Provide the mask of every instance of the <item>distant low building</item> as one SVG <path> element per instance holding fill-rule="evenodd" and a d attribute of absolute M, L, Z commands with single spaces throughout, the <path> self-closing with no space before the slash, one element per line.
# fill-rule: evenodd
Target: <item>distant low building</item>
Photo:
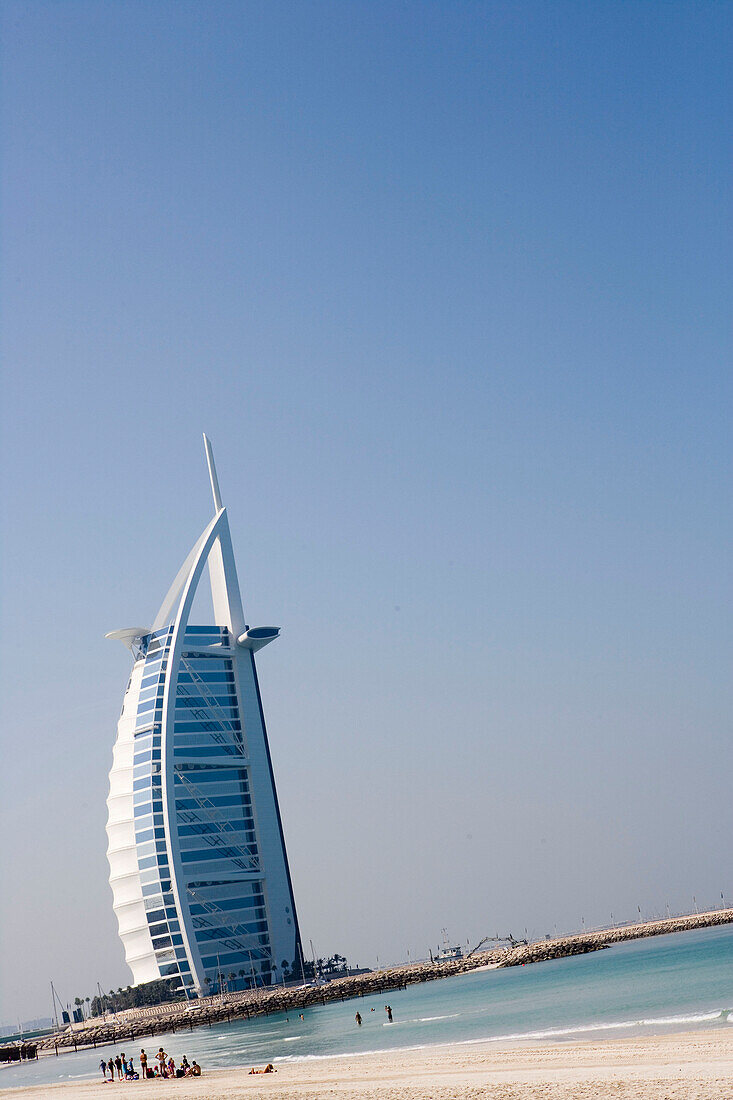
<path fill-rule="evenodd" d="M 208 993 L 234 975 L 238 985 L 268 985 L 298 968 L 301 955 L 298 926 L 255 664 L 255 652 L 277 637 L 279 627 L 248 628 L 244 619 L 226 510 L 222 505 L 210 444 L 204 439 L 216 511 L 183 564 L 152 626 L 115 631 L 107 636 L 123 641 L 133 653 L 134 662 L 118 726 L 108 801 L 108 859 L 119 932 L 135 984 L 174 977 L 189 997 Z M 191 625 L 189 619 L 195 595 L 208 565 L 215 621 L 207 625 Z"/>

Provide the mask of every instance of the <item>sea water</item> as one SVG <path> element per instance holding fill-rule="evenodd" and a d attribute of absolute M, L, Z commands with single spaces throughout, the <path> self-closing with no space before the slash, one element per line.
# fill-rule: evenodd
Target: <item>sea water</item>
<path fill-rule="evenodd" d="M 733 1026 L 733 925 L 626 942 L 598 952 L 519 967 L 472 972 L 395 991 L 305 1009 L 303 1021 L 296 1011 L 149 1038 L 88 1051 L 53 1056 L 0 1070 L 0 1087 L 40 1085 L 65 1080 L 101 1079 L 100 1057 L 123 1051 L 138 1064 L 141 1045 L 151 1058 L 161 1044 L 176 1061 L 195 1058 L 205 1069 L 316 1059 L 446 1043 L 513 1042 L 553 1042 Z M 386 1004 L 392 1007 L 393 1023 L 387 1022 Z M 362 1027 L 356 1026 L 355 1012 L 362 1014 Z"/>

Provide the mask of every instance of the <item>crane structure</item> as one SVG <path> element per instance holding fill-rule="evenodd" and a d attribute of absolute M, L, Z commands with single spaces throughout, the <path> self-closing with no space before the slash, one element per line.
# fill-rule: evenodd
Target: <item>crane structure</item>
<path fill-rule="evenodd" d="M 468 958 L 479 950 L 485 943 L 508 944 L 510 951 L 520 946 L 524 946 L 528 944 L 528 939 L 515 939 L 511 933 L 503 937 L 498 935 L 494 936 L 487 936 L 482 939 L 464 956 Z"/>

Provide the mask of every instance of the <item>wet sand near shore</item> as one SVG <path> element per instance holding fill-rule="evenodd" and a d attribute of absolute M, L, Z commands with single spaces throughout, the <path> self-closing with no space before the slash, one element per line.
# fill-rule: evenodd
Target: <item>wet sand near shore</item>
<path fill-rule="evenodd" d="M 102 1083 L 69 1083 L 0 1090 L 0 1097 L 18 1100 L 99 1100 L 120 1094 L 145 1100 L 174 1094 L 179 1100 L 240 1100 L 245 1097 L 267 1100 L 314 1100 L 329 1096 L 342 1100 L 452 1100 L 456 1098 L 503 1100 L 733 1100 L 733 1027 L 725 1029 L 659 1036 L 631 1037 L 603 1041 L 503 1046 L 492 1044 L 448 1045 L 356 1057 L 348 1056 L 279 1064 L 276 1075 L 248 1075 L 248 1067 L 206 1071 L 201 1078 L 165 1081 Z"/>

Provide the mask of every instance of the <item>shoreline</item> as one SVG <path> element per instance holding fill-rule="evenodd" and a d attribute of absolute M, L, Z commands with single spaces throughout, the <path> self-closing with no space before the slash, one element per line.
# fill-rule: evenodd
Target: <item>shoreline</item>
<path fill-rule="evenodd" d="M 277 1074 L 250 1076 L 247 1066 L 204 1071 L 202 1078 L 128 1083 L 138 1100 L 149 1100 L 171 1090 L 181 1100 L 268 1097 L 278 1100 L 316 1100 L 328 1094 L 346 1100 L 417 1100 L 449 1100 L 454 1097 L 486 1098 L 492 1100 L 599 1100 L 606 1097 L 627 1100 L 720 1100 L 733 1093 L 733 1028 L 555 1043 L 526 1041 L 454 1043 L 368 1054 L 328 1056 L 277 1064 Z M 0 1088 L 0 1097 L 34 1100 L 56 1095 L 62 1100 L 90 1100 L 109 1095 L 109 1086 L 97 1081 Z"/>
<path fill-rule="evenodd" d="M 336 979 L 323 986 L 271 987 L 189 1001 L 121 1011 L 109 1022 L 95 1018 L 38 1040 L 40 1055 L 53 1054 L 55 1049 L 86 1049 L 109 1044 L 126 1043 L 234 1019 L 297 1011 L 308 1007 L 406 988 L 410 985 L 479 970 L 519 966 L 601 950 L 621 942 L 733 923 L 733 909 L 727 908 L 682 916 L 613 927 L 486 951 L 476 951 L 463 958 L 442 963 L 426 962 L 403 965 Z"/>

